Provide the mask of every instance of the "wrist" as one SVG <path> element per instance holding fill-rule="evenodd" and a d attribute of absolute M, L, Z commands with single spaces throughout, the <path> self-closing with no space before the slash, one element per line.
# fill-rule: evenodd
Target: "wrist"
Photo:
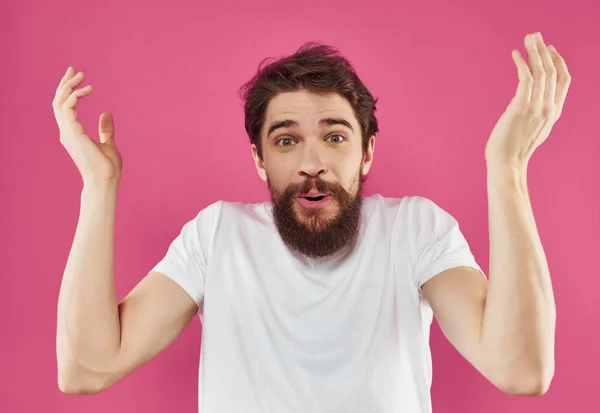
<path fill-rule="evenodd" d="M 81 193 L 82 197 L 95 196 L 100 196 L 105 197 L 113 194 L 116 195 L 118 191 L 119 182 L 115 181 L 98 181 L 96 182 L 88 182 L 84 183 Z"/>

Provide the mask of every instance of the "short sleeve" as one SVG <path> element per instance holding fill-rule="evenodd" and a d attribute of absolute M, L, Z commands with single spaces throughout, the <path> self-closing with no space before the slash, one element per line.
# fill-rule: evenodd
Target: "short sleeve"
<path fill-rule="evenodd" d="M 194 300 L 200 312 L 203 306 L 205 285 L 211 243 L 220 211 L 220 202 L 216 202 L 203 209 L 191 220 L 184 224 L 179 234 L 171 243 L 165 255 L 151 270 L 162 273 L 174 281 Z"/>
<path fill-rule="evenodd" d="M 414 270 L 415 282 L 419 290 L 425 282 L 441 272 L 457 266 L 468 266 L 480 271 L 484 278 L 485 275 L 476 261 L 465 238 L 462 233 L 455 218 L 428 198 L 420 197 L 415 197 L 413 206 L 415 209 L 412 215 L 412 220 L 414 235 L 414 249 L 416 256 L 414 262 Z"/>

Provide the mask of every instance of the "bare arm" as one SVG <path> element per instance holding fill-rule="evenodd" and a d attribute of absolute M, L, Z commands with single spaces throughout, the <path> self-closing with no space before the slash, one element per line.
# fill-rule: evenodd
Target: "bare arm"
<path fill-rule="evenodd" d="M 83 188 L 79 221 L 60 289 L 58 308 L 57 337 L 58 383 L 63 392 L 78 394 L 95 393 L 105 389 L 152 358 L 170 345 L 181 333 L 193 318 L 197 310 L 195 302 L 179 285 L 161 273 L 151 272 L 118 305 L 114 282 L 113 258 L 116 188 L 110 187 Z"/>
<path fill-rule="evenodd" d="M 503 374 L 503 381 L 513 386 L 521 384 L 531 394 L 544 394 L 550 384 L 554 371 L 554 350 L 556 319 L 556 309 L 550 273 L 545 254 L 537 229 L 528 193 L 525 168 L 490 164 L 488 168 L 489 217 L 490 233 L 490 278 L 480 338 L 482 347 L 489 358 Z"/>
<path fill-rule="evenodd" d="M 120 346 L 120 325 L 113 273 L 114 226 L 117 191 L 117 185 L 84 187 L 81 197 L 80 215 L 74 239 L 64 272 L 58 301 L 57 338 L 57 352 L 59 372 L 59 383 L 66 376 L 65 367 L 75 362 L 85 369 L 99 370 L 118 354 Z"/>
<path fill-rule="evenodd" d="M 114 124 L 111 112 L 105 112 L 100 116 L 98 128 L 100 141 L 96 141 L 87 136 L 77 117 L 75 109 L 79 100 L 91 94 L 91 85 L 75 90 L 84 80 L 84 72 L 77 72 L 70 66 L 58 85 L 52 105 L 60 134 L 60 141 L 73 160 L 81 175 L 84 185 L 82 193 L 79 219 L 74 239 L 63 276 L 58 300 L 56 345 L 59 389 L 69 393 L 93 393 L 103 390 L 160 352 L 176 339 L 195 314 L 197 308 L 195 302 L 178 284 L 160 273 L 151 273 L 141 281 L 121 303 L 117 304 L 114 280 L 114 229 L 116 202 L 122 167 L 122 159 L 114 141 Z"/>

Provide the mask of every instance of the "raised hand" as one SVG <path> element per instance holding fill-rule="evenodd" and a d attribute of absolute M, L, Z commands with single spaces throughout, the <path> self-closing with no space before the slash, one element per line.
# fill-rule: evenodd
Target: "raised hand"
<path fill-rule="evenodd" d="M 513 163 L 526 166 L 536 148 L 546 140 L 554 125 L 561 115 L 568 90 L 571 83 L 571 76 L 568 70 L 564 59 L 553 46 L 546 46 L 540 32 L 526 35 L 524 42 L 528 55 L 528 63 L 524 60 L 518 50 L 513 50 L 513 59 L 518 70 L 519 84 L 515 95 L 494 128 L 486 146 L 485 157 L 487 162 Z"/>
<path fill-rule="evenodd" d="M 91 84 L 75 91 L 74 89 L 84 81 L 84 72 L 76 73 L 73 67 L 69 67 L 59 84 L 52 105 L 60 134 L 60 141 L 75 163 L 82 177 L 84 185 L 119 184 L 121 175 L 122 165 L 121 156 L 114 143 L 114 126 L 112 114 L 108 112 L 102 113 L 99 119 L 99 142 L 91 139 L 85 133 L 82 125 L 77 118 L 76 106 L 80 98 L 90 95 L 92 91 Z"/>

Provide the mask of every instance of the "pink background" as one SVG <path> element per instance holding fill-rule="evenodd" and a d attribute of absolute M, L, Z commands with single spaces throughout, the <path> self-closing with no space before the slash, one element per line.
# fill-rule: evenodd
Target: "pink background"
<path fill-rule="evenodd" d="M 553 44 L 566 60 L 573 79 L 563 116 L 529 163 L 528 184 L 537 224 L 551 270 L 558 311 L 555 376 L 549 392 L 541 398 L 520 398 L 503 394 L 472 368 L 444 338 L 435 320 L 431 330 L 434 363 L 433 404 L 435 413 L 596 411 L 600 405 L 597 383 L 600 316 L 595 304 L 600 289 L 598 255 L 600 224 L 600 142 L 598 134 L 598 52 L 600 4 L 589 1 L 409 2 L 305 0 L 296 4 L 277 1 L 244 3 L 240 2 L 56 1 L 3 2 L 0 18 L 2 60 L 0 78 L 1 275 L 0 412 L 197 412 L 197 370 L 202 326 L 197 318 L 170 348 L 105 392 L 89 396 L 65 395 L 58 390 L 55 348 L 56 310 L 60 282 L 76 228 L 82 181 L 60 141 L 51 106 L 57 84 L 70 64 L 86 73 L 84 85 L 93 84 L 94 93 L 81 101 L 77 110 L 88 133 L 96 139 L 99 113 L 112 111 L 116 127 L 115 141 L 125 161 L 117 208 L 115 269 L 118 298 L 124 297 L 161 257 L 184 223 L 204 207 L 217 200 L 257 202 L 269 199 L 267 189 L 256 173 L 244 128 L 242 105 L 236 94 L 238 87 L 252 76 L 263 57 L 290 55 L 304 42 L 314 40 L 333 45 L 351 60 L 364 82 L 378 99 L 380 128 L 372 171 L 365 192 L 391 196 L 419 195 L 429 197 L 457 218 L 476 258 L 487 274 L 489 254 L 485 145 L 491 130 L 516 91 L 518 78 L 510 51 L 517 47 L 525 57 L 524 35 L 541 30 L 547 44 Z"/>

